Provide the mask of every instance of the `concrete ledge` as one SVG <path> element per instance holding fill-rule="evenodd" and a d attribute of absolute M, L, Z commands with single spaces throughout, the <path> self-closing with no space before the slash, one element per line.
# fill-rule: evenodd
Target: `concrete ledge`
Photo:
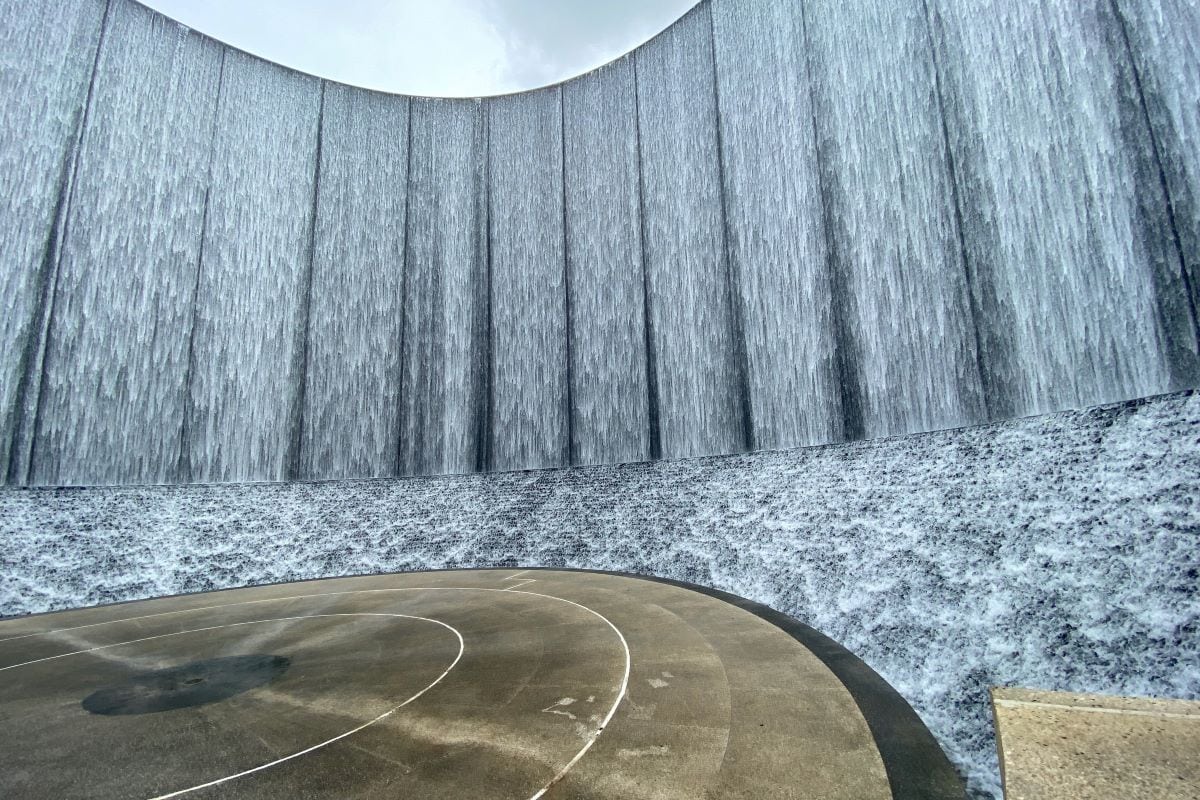
<path fill-rule="evenodd" d="M 1010 800 L 1151 800 L 1188 800 L 1200 796 L 1200 702 L 1069 693 L 999 687 L 991 691 L 1005 795 Z"/>

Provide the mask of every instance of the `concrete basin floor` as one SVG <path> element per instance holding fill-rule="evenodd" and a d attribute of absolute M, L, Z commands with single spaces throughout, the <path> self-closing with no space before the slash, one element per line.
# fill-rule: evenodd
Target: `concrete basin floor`
<path fill-rule="evenodd" d="M 0 621 L 0 796 L 16 798 L 316 797 L 529 798 L 886 798 L 916 795 L 904 783 L 905 764 L 891 764 L 853 692 L 830 666 L 830 659 L 765 617 L 724 599 L 675 584 L 602 573 L 511 569 L 411 573 L 295 583 L 174 597 Z M 937 746 L 925 746 L 945 793 L 962 795 Z M 896 695 L 896 715 L 915 717 Z"/>

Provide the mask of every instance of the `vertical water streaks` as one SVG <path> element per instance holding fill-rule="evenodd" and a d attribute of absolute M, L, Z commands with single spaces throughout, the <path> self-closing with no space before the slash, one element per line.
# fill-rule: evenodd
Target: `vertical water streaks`
<path fill-rule="evenodd" d="M 30 481 L 51 484 L 166 482 L 174 478 L 185 408 L 188 343 L 222 48 L 137 4 L 119 2 L 110 11 L 97 68 L 62 247 L 53 319 L 47 345 L 42 396 Z"/>
<path fill-rule="evenodd" d="M 1134 181 L 1131 226 L 1136 237 L 1135 254 L 1146 264 L 1153 288 L 1159 338 L 1157 347 L 1165 365 L 1168 390 L 1193 386 L 1200 378 L 1200 358 L 1197 351 L 1197 331 L 1185 260 L 1166 175 L 1142 84 L 1132 51 L 1126 25 L 1113 0 L 1098 0 L 1094 11 L 1086 14 L 1088 27 L 1102 30 L 1114 71 L 1113 88 L 1121 139 L 1128 157 L 1129 169 Z"/>
<path fill-rule="evenodd" d="M 305 258 L 306 264 L 299 289 L 298 314 L 294 327 L 292 355 L 292 395 L 288 411 L 288 435 L 282 470 L 285 480 L 296 480 L 302 476 L 301 449 L 304 442 L 305 417 L 309 379 L 308 371 L 311 334 L 311 317 L 317 252 L 317 220 L 321 189 L 322 170 L 325 165 L 324 150 L 325 116 L 328 81 L 320 80 L 315 155 L 313 162 L 314 174 Z"/>
<path fill-rule="evenodd" d="M 726 255 L 709 12 L 703 5 L 635 53 L 638 85 L 638 113 L 642 160 L 644 239 L 659 401 L 658 420 L 664 458 L 739 451 L 747 447 L 739 370 Z"/>
<path fill-rule="evenodd" d="M 475 471 L 481 460 L 480 421 L 487 417 L 488 279 L 486 240 L 485 166 L 487 154 L 485 107 L 475 101 L 413 99 L 408 188 L 403 368 L 400 383 L 399 473 L 408 475 Z"/>
<path fill-rule="evenodd" d="M 475 231 L 475 254 L 483 267 L 482 296 L 480 303 L 483 313 L 479 314 L 482 329 L 479 340 L 484 343 L 481 353 L 482 365 L 475 382 L 479 412 L 475 426 L 477 447 L 475 468 L 477 472 L 491 469 L 493 449 L 493 414 L 495 406 L 495 363 L 493 337 L 493 304 L 492 289 L 493 281 L 491 189 L 491 127 L 489 106 L 480 100 L 479 148 L 475 156 L 475 169 L 478 180 L 475 196 L 475 216 L 481 223 Z"/>
<path fill-rule="evenodd" d="M 720 106 L 729 251 L 739 277 L 748 364 L 748 373 L 757 447 L 774 448 L 831 442 L 843 438 L 843 419 L 835 360 L 835 345 L 812 109 L 801 14 L 794 3 L 784 0 L 713 0 L 712 8 Z"/>
<path fill-rule="evenodd" d="M 401 341 L 404 323 L 405 225 L 408 171 L 408 133 L 409 107 L 408 100 L 328 83 L 322 117 L 321 162 L 314 236 L 312 302 L 310 309 L 307 381 L 300 453 L 300 476 L 308 479 L 394 475 L 399 430 Z"/>
<path fill-rule="evenodd" d="M 815 75 L 813 48 L 809 46 L 808 25 L 803 7 L 796 9 L 800 23 L 805 61 L 805 73 L 810 91 L 811 122 L 816 163 L 815 170 L 820 201 L 821 223 L 829 289 L 828 302 L 833 332 L 833 368 L 836 384 L 837 402 L 841 412 L 839 427 L 842 440 L 856 440 L 864 437 L 864 421 L 862 408 L 859 349 L 853 333 L 853 297 L 848 286 L 848 270 L 840 249 L 838 233 L 841 229 L 839 215 L 839 198 L 834 177 L 825 167 L 825 153 L 834 143 L 822 138 L 822 126 L 818 124 Z"/>
<path fill-rule="evenodd" d="M 477 102 L 403 99 L 315 81 L 194 36 L 128 0 L 0 4 L 0 226 L 0 462 L 10 483 L 138 482 L 342 477 L 520 468 L 682 456 L 902 433 L 1154 394 L 1200 382 L 1195 306 L 1200 297 L 1200 7 L 1195 0 L 1035 0 L 1020 5 L 993 0 L 710 1 L 628 58 L 556 89 Z"/>
<path fill-rule="evenodd" d="M 716 51 L 715 36 L 712 30 L 713 22 L 712 5 L 708 2 L 709 22 L 709 33 L 708 40 L 712 65 L 712 83 L 716 125 L 718 175 L 720 179 L 721 218 L 724 246 L 724 258 L 729 288 L 727 295 L 729 304 L 730 326 L 736 381 L 735 391 L 742 423 L 743 449 L 748 450 L 756 449 L 755 423 L 749 385 L 749 370 L 745 327 L 746 323 L 743 317 L 745 303 L 741 288 L 740 265 L 730 254 L 729 219 L 729 192 L 736 191 L 727 180 L 727 168 L 725 163 L 724 128 L 721 116 L 721 84 L 716 65 Z"/>
<path fill-rule="evenodd" d="M 958 235 L 961 261 L 965 272 L 968 302 L 973 325 L 975 353 L 983 399 L 983 412 L 988 420 L 1006 414 L 1011 402 L 1007 385 L 998 380 L 998 375 L 1008 368 L 1012 354 L 999 331 L 988 330 L 984 323 L 984 305 L 981 297 L 995 291 L 986 274 L 982 275 L 968 248 L 964 227 L 968 205 L 963 196 L 965 181 L 956 160 L 950 129 L 950 115 L 954 110 L 952 102 L 947 100 L 948 91 L 941 42 L 940 29 L 936 16 L 930 9 L 929 0 L 921 0 L 922 12 L 926 21 L 929 51 L 933 66 L 934 88 L 941 125 L 942 137 L 949 180 L 955 228 Z M 1000 367 L 993 371 L 992 363 Z"/>
<path fill-rule="evenodd" d="M 941 56 L 951 143 L 959 170 L 966 248 L 973 271 L 989 385 L 1005 387 L 1007 398 L 993 407 L 997 416 L 1021 415 L 1150 394 L 1170 388 L 1170 365 L 1157 317 L 1156 290 L 1151 262 L 1163 260 L 1165 226 L 1142 215 L 1138 195 L 1155 188 L 1160 210 L 1165 202 L 1129 147 L 1140 144 L 1122 125 L 1122 99 L 1131 89 L 1121 78 L 1104 34 L 1110 22 L 1096 13 L 1097 4 L 1058 0 L 1014 4 L 997 1 L 980 8 L 942 0 L 931 0 L 931 25 Z"/>
<path fill-rule="evenodd" d="M 650 458 L 643 272 L 640 220 L 638 149 L 633 61 L 626 58 L 563 86 L 564 109 L 566 226 L 571 318 L 571 388 L 575 462 L 584 464 L 636 461 Z"/>
<path fill-rule="evenodd" d="M 558 88 L 489 100 L 489 202 L 490 224 L 492 389 L 490 468 L 496 470 L 558 466 L 569 464 L 568 334 L 565 276 L 561 99 Z"/>
<path fill-rule="evenodd" d="M 222 85 L 194 337 L 194 363 L 191 375 L 188 454 L 191 481 L 282 480 L 291 437 L 292 405 L 298 392 L 296 362 L 300 328 L 304 321 L 316 169 L 320 82 L 233 51 L 228 51 Z"/>
<path fill-rule="evenodd" d="M 25 483 L 36 405 L 42 347 L 60 231 L 76 148 L 106 6 L 105 0 L 83 0 L 66 4 L 52 0 L 0 0 L 0 119 L 0 216 L 4 246 L 0 250 L 0 469 L 8 483 Z M 14 453 L 14 440 L 22 440 Z"/>
<path fill-rule="evenodd" d="M 967 424 L 986 418 L 975 348 L 975 339 L 949 176 L 926 21 L 918 1 L 854 0 L 847 2 L 818 1 L 805 6 L 823 183 L 831 209 L 826 217 L 838 272 L 831 302 L 849 318 L 842 321 L 847 335 L 853 337 L 853 368 L 845 371 L 858 382 L 846 390 L 858 398 L 864 436 L 872 437 Z"/>
<path fill-rule="evenodd" d="M 1200 323 L 1196 310 L 1200 307 L 1200 2 L 1193 0 L 1111 0 L 1135 67 L 1141 103 L 1148 119 L 1156 161 L 1169 203 L 1168 209 L 1188 291 L 1188 303 L 1194 326 Z"/>
<path fill-rule="evenodd" d="M 634 116 L 636 133 L 638 166 L 638 200 L 639 240 L 641 248 L 644 330 L 644 345 L 646 353 L 647 401 L 649 429 L 649 454 L 651 459 L 660 459 L 662 455 L 658 369 L 655 341 L 650 277 L 646 254 L 645 171 L 641 168 L 644 161 L 640 121 L 636 106 L 640 106 L 640 94 L 638 90 L 637 58 L 633 56 L 628 58 L 632 65 L 635 101 L 635 112 Z"/>

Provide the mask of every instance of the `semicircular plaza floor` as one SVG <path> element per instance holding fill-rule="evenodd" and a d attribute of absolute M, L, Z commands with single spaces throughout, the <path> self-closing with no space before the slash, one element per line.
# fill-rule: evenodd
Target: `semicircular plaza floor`
<path fill-rule="evenodd" d="M 890 714 L 912 730 L 915 717 L 898 695 L 870 701 L 877 707 L 864 715 L 861 693 L 830 669 L 829 647 L 817 646 L 727 599 L 665 582 L 602 573 L 513 569 L 413 573 L 295 583 L 159 599 L 0 621 L 0 797 L 113 798 L 219 797 L 624 798 L 893 798 L 941 785 L 938 796 L 963 796 L 952 773 L 914 790 L 904 772 L 950 769 L 923 727 L 916 734 L 919 765 L 889 763 L 896 748 L 880 744 Z M 881 682 L 848 653 L 825 640 L 838 654 Z"/>

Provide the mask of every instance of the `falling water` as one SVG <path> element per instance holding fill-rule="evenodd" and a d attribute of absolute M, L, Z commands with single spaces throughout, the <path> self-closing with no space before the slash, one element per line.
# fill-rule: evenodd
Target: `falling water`
<path fill-rule="evenodd" d="M 403 336 L 409 104 L 384 95 L 327 84 L 322 115 L 317 204 L 312 256 L 312 289 L 308 324 L 300 476 L 311 478 L 394 475 L 399 435 L 399 402 L 401 351 Z"/>
<path fill-rule="evenodd" d="M 796 47 L 804 35 L 801 17 L 788 2 L 751 3 L 725 2 L 712 5 L 723 145 L 730 256 L 739 281 L 747 350 L 748 377 L 756 447 L 772 448 L 840 441 L 844 436 L 843 401 L 837 365 L 837 330 L 832 310 L 825 212 L 818 163 L 806 47 Z"/>
<path fill-rule="evenodd" d="M 285 478 L 294 459 L 292 443 L 298 431 L 298 388 L 303 380 L 312 277 L 312 221 L 315 205 L 317 146 L 322 93 L 320 81 L 277 69 L 266 69 L 250 56 L 226 52 L 218 111 L 191 342 L 189 412 L 185 419 L 183 455 L 189 479 L 202 482 Z"/>
<path fill-rule="evenodd" d="M 1106 3 L 989 4 L 987 10 L 941 1 L 930 7 L 948 93 L 947 124 L 959 172 L 965 254 L 973 276 L 989 400 L 999 417 L 1145 395 L 1171 385 L 1172 360 L 1183 360 L 1179 368 L 1194 379 L 1195 338 L 1187 310 L 1160 318 L 1158 292 L 1184 300 L 1177 251 L 1163 218 L 1167 205 L 1153 165 L 1139 163 L 1149 142 L 1139 107 L 1123 120 L 1123 104 L 1141 105 L 1127 73 L 1128 56 Z M 1167 271 L 1156 287 L 1155 267 Z M 1149 209 L 1138 208 L 1138 201 L 1152 200 Z"/>
<path fill-rule="evenodd" d="M 566 223 L 571 345 L 572 445 L 575 463 L 641 461 L 651 457 L 650 395 L 646 349 L 645 280 L 640 219 L 641 205 L 638 139 L 633 58 L 625 58 L 563 87 L 564 114 Z"/>
<path fill-rule="evenodd" d="M 744 388 L 737 366 L 738 340 L 724 231 L 725 222 L 710 20 L 707 8 L 698 8 L 634 54 L 637 73 L 645 260 L 649 298 L 650 344 L 654 351 L 662 456 L 675 457 L 739 451 L 746 446 L 742 401 Z"/>
<path fill-rule="evenodd" d="M 814 444 L 947 427 L 1170 391 L 1200 384 L 1195 311 L 1200 272 L 1200 9 L 1193 0 L 1041 0 L 1020 4 L 955 0 L 707 0 L 634 54 L 561 87 L 480 101 L 403 98 L 339 86 L 271 65 L 189 32 L 128 0 L 0 3 L 0 207 L 5 246 L 0 254 L 0 457 L 10 484 L 268 480 L 474 471 L 623 461 Z"/>
<path fill-rule="evenodd" d="M 487 151 L 485 107 L 472 101 L 413 100 L 407 264 L 412 265 L 407 276 L 404 339 L 404 370 L 401 381 L 400 474 L 469 472 L 484 466 L 483 420 L 487 415 L 488 293 L 486 201 L 485 190 Z"/>
<path fill-rule="evenodd" d="M 28 453 L 33 424 L 55 260 L 73 172 L 79 130 L 85 108 L 96 51 L 99 44 L 104 7 L 98 2 L 67 4 L 51 1 L 1 0 L 0 15 L 0 109 L 0 222 L 3 226 L 3 246 L 0 250 L 0 461 L 9 483 L 24 483 L 28 478 Z M 107 481 L 125 478 L 112 470 Z M 104 475 L 102 466 L 93 474 Z"/>
<path fill-rule="evenodd" d="M 188 33 L 139 5 L 118 3 L 110 11 L 61 244 L 32 455 L 32 480 L 42 483 L 77 483 L 95 479 L 97 467 L 131 482 L 168 482 L 178 479 L 182 426 L 187 411 L 189 354 L 222 55 L 219 45 Z M 143 70 L 147 57 L 159 68 Z"/>
<path fill-rule="evenodd" d="M 490 318 L 491 376 L 490 397 L 491 441 L 489 467 L 496 469 L 555 466 L 567 463 L 569 450 L 568 339 L 563 194 L 562 106 L 560 90 L 552 88 L 489 104 L 488 228 L 491 305 Z"/>

